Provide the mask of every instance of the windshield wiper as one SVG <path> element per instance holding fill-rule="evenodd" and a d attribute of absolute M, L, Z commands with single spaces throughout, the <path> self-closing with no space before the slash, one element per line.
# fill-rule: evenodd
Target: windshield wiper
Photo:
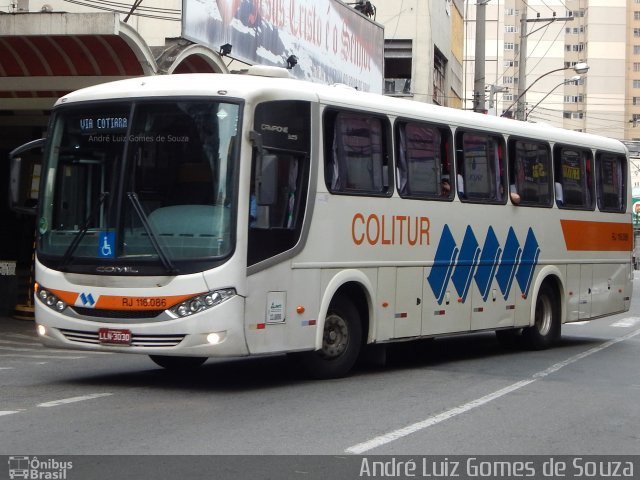
<path fill-rule="evenodd" d="M 93 221 L 102 205 L 110 194 L 109 192 L 102 192 L 98 200 L 84 222 L 82 226 L 65 252 L 60 266 L 60 270 L 64 270 L 73 257 L 73 254 L 82 240 L 88 230 L 90 225 Z"/>
<path fill-rule="evenodd" d="M 168 274 L 173 274 L 178 273 L 178 271 L 173 264 L 171 260 L 161 246 L 155 233 L 152 228 L 135 192 L 127 192 L 127 196 L 131 202 L 137 214 L 140 219 L 152 245 L 158 254 L 159 257 Z"/>

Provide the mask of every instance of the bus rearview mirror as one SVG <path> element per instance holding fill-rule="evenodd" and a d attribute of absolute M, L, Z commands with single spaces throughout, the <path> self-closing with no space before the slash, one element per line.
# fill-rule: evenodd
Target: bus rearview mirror
<path fill-rule="evenodd" d="M 20 146 L 9 153 L 10 167 L 9 198 L 9 206 L 12 211 L 23 214 L 32 215 L 36 214 L 41 163 L 41 150 L 44 144 L 45 139 L 38 139 Z"/>

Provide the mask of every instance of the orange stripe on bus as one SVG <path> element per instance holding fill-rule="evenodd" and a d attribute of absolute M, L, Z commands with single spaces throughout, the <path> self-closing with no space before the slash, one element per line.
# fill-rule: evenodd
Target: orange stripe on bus
<path fill-rule="evenodd" d="M 139 297 L 117 296 L 101 295 L 97 301 L 95 308 L 109 310 L 163 310 L 174 306 L 187 299 L 194 297 L 199 294 L 190 294 L 186 295 L 169 296 L 155 297 Z"/>
<path fill-rule="evenodd" d="M 632 251 L 632 225 L 628 223 L 600 222 L 568 220 L 560 220 L 567 250 L 570 251 Z"/>
<path fill-rule="evenodd" d="M 98 309 L 119 310 L 162 310 L 170 308 L 190 298 L 197 296 L 202 293 L 154 297 L 122 296 L 98 295 L 94 293 L 93 296 L 98 299 L 94 308 Z M 81 293 L 65 291 L 54 289 L 46 289 L 68 304 L 75 305 Z M 87 289 L 86 294 L 92 293 Z"/>
<path fill-rule="evenodd" d="M 59 290 L 49 289 L 45 289 L 52 293 L 67 304 L 71 305 L 75 304 L 76 301 L 80 293 Z"/>

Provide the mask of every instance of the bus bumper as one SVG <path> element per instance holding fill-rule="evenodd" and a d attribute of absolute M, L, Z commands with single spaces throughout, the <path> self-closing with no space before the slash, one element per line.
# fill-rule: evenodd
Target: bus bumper
<path fill-rule="evenodd" d="M 39 337 L 42 343 L 49 347 L 92 351 L 130 353 L 150 355 L 212 357 L 223 357 L 246 356 L 248 351 L 244 333 L 243 318 L 244 298 L 236 295 L 218 306 L 187 317 L 146 323 L 102 322 L 91 319 L 80 319 L 57 312 L 46 306 L 37 297 L 35 303 L 35 313 Z M 106 330 L 130 333 L 130 342 L 125 344 L 105 343 L 100 339 L 100 330 Z M 213 344 L 210 339 L 217 340 Z"/>

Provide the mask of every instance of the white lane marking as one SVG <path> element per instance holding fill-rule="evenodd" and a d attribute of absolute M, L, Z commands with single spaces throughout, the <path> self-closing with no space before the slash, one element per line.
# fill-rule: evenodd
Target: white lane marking
<path fill-rule="evenodd" d="M 27 346 L 25 347 L 33 346 L 40 347 L 36 349 L 40 351 L 45 350 L 54 353 L 59 352 L 63 353 L 64 352 L 76 352 L 85 354 L 102 355 L 113 355 L 115 352 L 107 352 L 87 350 L 67 349 L 61 349 L 57 348 L 45 347 L 42 343 L 38 342 L 8 341 L 10 340 L 0 340 L 0 344 L 7 345 Z M 12 350 L 12 348 L 8 346 L 4 346 L 0 345 L 0 350 Z"/>
<path fill-rule="evenodd" d="M 0 346 L 0 351 L 17 352 L 37 352 L 50 354 L 50 357 L 44 356 L 43 357 L 37 356 L 33 358 L 60 358 L 65 359 L 82 358 L 86 358 L 86 355 L 113 355 L 115 352 L 99 352 L 70 349 L 62 349 L 46 348 L 44 347 L 35 349 L 33 348 L 24 348 Z M 63 355 L 73 354 L 76 353 L 81 354 L 84 356 L 76 357 L 69 357 Z M 4 354 L 0 354 L 0 356 L 23 356 L 25 355 Z"/>
<path fill-rule="evenodd" d="M 0 416 L 8 415 L 18 413 L 21 411 L 19 410 L 15 410 L 17 411 L 0 411 Z"/>
<path fill-rule="evenodd" d="M 640 317 L 628 317 L 617 321 L 611 324 L 610 326 L 615 327 L 619 327 L 623 328 L 628 327 L 632 327 L 639 323 L 640 323 Z"/>
<path fill-rule="evenodd" d="M 14 369 L 14 367 L 0 367 L 0 370 L 7 370 Z"/>
<path fill-rule="evenodd" d="M 588 324 L 591 322 L 587 321 L 579 321 L 575 322 L 571 322 L 563 324 L 563 326 L 571 326 L 575 325 L 579 326 Z"/>
<path fill-rule="evenodd" d="M 78 353 L 84 355 L 86 354 L 91 355 L 113 355 L 115 352 L 99 352 L 89 351 L 70 349 L 63 349 L 45 348 L 44 346 L 40 345 L 41 348 L 28 348 L 12 347 L 4 346 L 0 345 L 0 351 L 28 352 L 46 352 L 50 354 L 55 355 L 59 358 L 69 358 L 62 356 L 57 356 L 58 354 L 65 355 L 71 353 Z M 75 358 L 87 358 L 84 356 L 80 357 Z"/>
<path fill-rule="evenodd" d="M 11 333 L 9 333 L 5 335 L 6 337 L 15 338 L 25 339 L 32 340 L 37 340 L 37 336 L 35 335 L 30 335 Z"/>
<path fill-rule="evenodd" d="M 46 359 L 53 359 L 51 358 L 60 359 L 78 359 L 87 358 L 84 356 L 72 356 L 50 355 L 38 355 L 16 354 L 12 354 L 8 353 L 6 354 L 0 354 L 0 357 L 18 357 L 23 358 Z"/>
<path fill-rule="evenodd" d="M 112 393 L 96 393 L 92 394 L 74 397 L 63 399 L 42 403 L 37 405 L 39 407 L 51 407 L 88 400 L 113 395 Z"/>
<path fill-rule="evenodd" d="M 33 346 L 42 346 L 42 343 L 36 342 L 13 341 L 10 340 L 0 340 L 0 344 L 14 345 Z"/>
<path fill-rule="evenodd" d="M 352 454 L 361 454 L 429 427 L 486 404 L 507 394 L 513 392 L 549 375 L 556 372 L 562 368 L 607 348 L 622 341 L 627 340 L 640 334 L 640 329 L 626 335 L 613 339 L 579 354 L 573 356 L 564 361 L 557 363 L 546 369 L 536 373 L 529 379 L 523 380 L 467 403 L 421 421 L 384 434 L 347 448 L 344 452 Z"/>
<path fill-rule="evenodd" d="M 32 352 L 38 352 L 43 350 L 40 347 L 39 349 L 29 348 L 12 347 L 4 346 L 0 346 L 0 350 L 5 351 L 11 351 Z"/>
<path fill-rule="evenodd" d="M 113 355 L 117 352 L 108 352 L 88 350 L 66 349 L 45 348 L 45 351 L 60 352 L 60 353 L 67 352 L 78 353 L 90 355 Z"/>

